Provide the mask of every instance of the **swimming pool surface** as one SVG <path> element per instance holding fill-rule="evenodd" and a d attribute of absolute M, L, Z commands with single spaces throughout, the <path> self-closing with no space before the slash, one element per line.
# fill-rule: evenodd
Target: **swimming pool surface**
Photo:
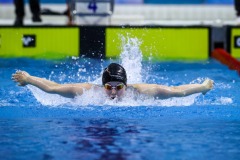
<path fill-rule="evenodd" d="M 239 74 L 214 60 L 189 62 L 155 62 L 141 59 L 139 55 L 127 57 L 124 52 L 119 60 L 104 60 L 71 58 L 60 61 L 50 61 L 21 58 L 11 59 L 0 59 L 0 159 L 9 160 L 42 159 L 46 160 L 85 159 L 91 160 L 98 159 L 108 160 L 129 159 L 139 160 L 178 159 L 215 159 L 220 160 L 239 159 L 240 149 L 240 105 Z M 46 78 L 61 83 L 69 83 L 86 82 L 101 83 L 101 70 L 111 62 L 119 62 L 126 68 L 128 75 L 128 83 L 143 82 L 170 85 L 177 85 L 202 82 L 207 78 L 212 78 L 215 82 L 214 88 L 205 95 L 197 94 L 182 98 L 174 98 L 166 100 L 156 100 L 144 97 L 129 97 L 119 102 L 104 99 L 100 93 L 94 93 L 90 91 L 82 96 L 75 99 L 69 99 L 45 93 L 32 86 L 20 87 L 11 81 L 11 74 L 19 69 L 27 71 L 32 75 Z"/>

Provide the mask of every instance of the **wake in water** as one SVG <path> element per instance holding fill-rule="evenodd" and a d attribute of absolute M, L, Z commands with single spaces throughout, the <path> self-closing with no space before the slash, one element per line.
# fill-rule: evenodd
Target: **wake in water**
<path fill-rule="evenodd" d="M 27 86 L 32 92 L 35 97 L 41 104 L 50 106 L 51 107 L 67 106 L 71 106 L 71 108 L 77 108 L 89 106 L 150 106 L 148 107 L 155 106 L 189 106 L 195 103 L 196 98 L 201 94 L 196 94 L 185 97 L 177 98 L 172 98 L 164 100 L 158 100 L 151 97 L 141 95 L 137 95 L 131 91 L 127 92 L 121 101 L 114 100 L 110 100 L 104 93 L 103 95 L 103 89 L 98 91 L 91 89 L 85 92 L 80 96 L 73 99 L 65 98 L 58 95 L 49 94 L 44 92 L 33 86 Z M 147 71 L 142 68 L 142 53 L 140 49 L 141 42 L 136 38 L 132 38 L 120 36 L 122 43 L 122 51 L 120 55 L 119 63 L 126 69 L 128 78 L 128 84 L 135 83 L 143 83 L 144 81 L 142 73 Z M 79 78 L 78 79 L 86 79 L 89 83 L 101 84 L 101 74 L 96 76 L 92 74 L 91 76 L 97 78 L 91 81 L 90 78 L 85 77 L 83 78 L 81 72 L 86 72 L 86 68 L 82 66 L 81 67 L 77 74 Z M 105 66 L 101 65 L 101 69 L 103 70 Z M 63 75 L 66 76 L 66 73 Z"/>

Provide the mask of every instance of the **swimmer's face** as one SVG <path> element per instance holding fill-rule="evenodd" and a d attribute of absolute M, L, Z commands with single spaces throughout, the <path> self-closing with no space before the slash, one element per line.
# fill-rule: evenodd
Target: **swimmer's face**
<path fill-rule="evenodd" d="M 104 86 L 106 94 L 112 99 L 117 98 L 115 97 L 120 97 L 124 94 L 126 87 L 122 82 L 109 82 L 104 85 Z"/>

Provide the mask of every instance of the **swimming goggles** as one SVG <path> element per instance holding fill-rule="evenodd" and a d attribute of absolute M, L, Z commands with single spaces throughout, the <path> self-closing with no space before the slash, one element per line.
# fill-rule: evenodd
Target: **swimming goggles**
<path fill-rule="evenodd" d="M 105 89 L 108 90 L 116 89 L 117 91 L 121 90 L 124 86 L 124 85 L 125 84 L 121 83 L 115 86 L 109 85 L 111 84 L 106 83 L 104 86 Z"/>

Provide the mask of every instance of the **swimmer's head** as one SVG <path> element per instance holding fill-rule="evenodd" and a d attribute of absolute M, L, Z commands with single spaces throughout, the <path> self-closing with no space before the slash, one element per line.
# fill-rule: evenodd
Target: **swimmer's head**
<path fill-rule="evenodd" d="M 102 84 L 103 84 L 107 95 L 112 99 L 118 98 L 125 94 L 124 93 L 124 92 L 126 88 L 127 82 L 127 77 L 125 69 L 120 65 L 116 63 L 111 63 L 106 69 L 105 67 L 102 77 Z"/>
<path fill-rule="evenodd" d="M 125 84 L 126 86 L 127 84 L 127 77 L 125 69 L 120 65 L 116 63 L 111 63 L 106 69 L 105 67 L 102 77 L 102 84 L 104 85 L 108 82 L 116 81 L 117 82 L 121 82 Z"/>

